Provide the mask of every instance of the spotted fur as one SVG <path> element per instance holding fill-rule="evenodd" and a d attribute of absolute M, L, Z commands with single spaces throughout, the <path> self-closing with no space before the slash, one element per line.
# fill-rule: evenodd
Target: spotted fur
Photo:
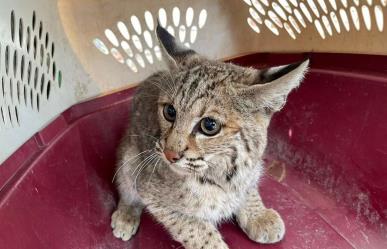
<path fill-rule="evenodd" d="M 170 69 L 152 75 L 139 86 L 132 103 L 132 112 L 130 125 L 120 147 L 116 179 L 121 201 L 112 216 L 113 235 L 127 241 L 137 230 L 142 209 L 146 208 L 154 217 L 166 227 L 175 240 L 179 241 L 186 249 L 224 249 L 228 248 L 216 228 L 217 224 L 235 215 L 241 227 L 252 240 L 262 243 L 273 243 L 282 239 L 285 232 L 284 223 L 277 212 L 264 206 L 257 190 L 257 185 L 262 172 L 262 155 L 266 146 L 267 130 L 272 114 L 281 109 L 290 91 L 298 86 L 307 68 L 308 61 L 288 66 L 267 69 L 262 71 L 250 68 L 244 68 L 232 64 L 209 60 L 182 46 L 162 28 L 158 26 L 157 33 Z M 222 124 L 220 133 L 212 137 L 202 134 L 198 125 L 202 117 L 212 117 Z M 172 104 L 177 112 L 176 120 L 170 123 L 163 117 L 163 108 L 165 104 Z M 183 156 L 175 163 L 168 162 L 163 153 L 164 149 L 174 150 Z"/>

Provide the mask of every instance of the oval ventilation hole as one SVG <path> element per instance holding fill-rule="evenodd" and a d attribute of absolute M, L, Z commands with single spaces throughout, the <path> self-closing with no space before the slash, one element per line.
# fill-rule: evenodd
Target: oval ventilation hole
<path fill-rule="evenodd" d="M 15 106 L 14 108 L 16 121 L 18 126 L 20 125 L 19 116 L 17 107 Z"/>
<path fill-rule="evenodd" d="M 252 0 L 253 5 L 257 11 L 258 10 L 263 16 L 264 14 L 265 16 L 266 12 L 264 8 L 260 2 L 257 1 L 259 0 Z"/>
<path fill-rule="evenodd" d="M 264 23 L 269 30 L 274 34 L 278 36 L 279 35 L 279 31 L 278 30 L 275 26 L 270 20 L 266 19 L 265 19 Z"/>
<path fill-rule="evenodd" d="M 23 90 L 24 101 L 24 105 L 27 106 L 28 100 L 27 101 L 28 97 L 27 91 L 27 87 L 28 86 L 24 85 Z"/>
<path fill-rule="evenodd" d="M 102 53 L 106 55 L 110 54 L 109 53 L 109 51 L 105 44 L 99 39 L 97 38 L 96 37 L 93 41 L 94 46 Z"/>
<path fill-rule="evenodd" d="M 260 0 L 264 5 L 269 6 L 269 4 L 268 0 Z"/>
<path fill-rule="evenodd" d="M 348 3 L 347 0 L 341 0 L 341 2 L 343 6 L 343 7 L 347 8 L 348 7 Z"/>
<path fill-rule="evenodd" d="M 272 6 L 274 10 L 282 19 L 286 21 L 287 19 L 286 13 L 284 11 L 275 1 L 274 3 L 273 1 Z"/>
<path fill-rule="evenodd" d="M 260 24 L 264 23 L 263 22 L 261 18 L 257 12 L 252 8 L 249 8 L 250 15 L 252 16 L 254 20 Z"/>
<path fill-rule="evenodd" d="M 166 28 L 167 22 L 167 16 L 166 12 L 164 8 L 160 8 L 158 13 L 160 25 L 165 28 Z"/>
<path fill-rule="evenodd" d="M 41 76 L 40 88 L 40 92 L 42 95 L 45 87 L 45 78 L 43 72 Z"/>
<path fill-rule="evenodd" d="M 37 38 L 38 37 L 34 36 L 33 45 L 33 55 L 34 59 L 36 59 L 37 51 Z"/>
<path fill-rule="evenodd" d="M 181 43 L 184 43 L 186 35 L 186 27 L 182 25 L 182 26 L 179 27 L 179 38 Z"/>
<path fill-rule="evenodd" d="M 368 5 L 370 5 L 371 7 L 373 0 L 367 0 Z"/>
<path fill-rule="evenodd" d="M 340 9 L 340 17 L 346 30 L 346 31 L 350 31 L 350 28 L 348 16 L 345 10 L 344 9 Z"/>
<path fill-rule="evenodd" d="M 283 28 L 283 25 L 281 20 L 280 19 L 273 11 L 269 10 L 268 13 L 268 15 L 270 18 L 279 28 Z"/>
<path fill-rule="evenodd" d="M 21 86 L 20 81 L 17 81 L 16 88 L 16 94 L 18 103 L 22 103 L 20 101 L 21 90 L 20 92 L 20 84 Z"/>
<path fill-rule="evenodd" d="M 32 30 L 35 30 L 36 22 L 36 13 L 37 12 L 33 11 L 32 18 Z"/>
<path fill-rule="evenodd" d="M 359 31 L 360 29 L 360 25 L 359 16 L 357 10 L 353 5 L 350 9 L 350 11 L 352 19 L 353 22 L 356 30 Z"/>
<path fill-rule="evenodd" d="M 43 25 L 41 20 L 39 23 L 39 39 L 43 38 L 42 37 L 43 31 Z"/>
<path fill-rule="evenodd" d="M 37 66 L 35 69 L 34 76 L 34 89 L 36 90 L 37 89 L 38 79 L 39 70 Z"/>
<path fill-rule="evenodd" d="M 117 27 L 123 37 L 127 40 L 131 39 L 130 38 L 129 32 L 126 25 L 121 21 L 120 20 L 117 24 Z"/>
<path fill-rule="evenodd" d="M 135 57 L 136 60 L 139 65 L 143 68 L 145 68 L 145 64 L 144 60 L 140 54 L 136 54 Z"/>
<path fill-rule="evenodd" d="M 296 32 L 300 34 L 301 32 L 301 30 L 298 24 L 297 25 L 297 21 L 291 16 L 288 17 L 288 18 L 291 24 L 296 31 Z"/>
<path fill-rule="evenodd" d="M 319 18 L 320 17 L 320 13 L 319 13 L 318 9 L 313 0 L 307 0 L 308 3 L 310 8 L 315 15 L 315 16 Z"/>
<path fill-rule="evenodd" d="M 10 93 L 8 94 L 10 94 L 10 98 L 12 103 L 14 102 L 14 96 L 13 85 L 13 81 L 11 77 L 9 80 L 9 89 Z"/>
<path fill-rule="evenodd" d="M 143 51 L 143 47 L 141 42 L 138 36 L 137 35 L 133 35 L 132 37 L 132 41 L 137 50 L 141 53 Z"/>
<path fill-rule="evenodd" d="M 179 25 L 180 21 L 180 11 L 178 7 L 174 7 L 172 11 L 172 18 L 173 24 L 177 27 Z"/>
<path fill-rule="evenodd" d="M 133 15 L 131 17 L 131 23 L 133 27 L 133 28 L 136 32 L 136 33 L 140 35 L 142 32 L 141 24 L 137 16 Z"/>
<path fill-rule="evenodd" d="M 4 99 L 5 96 L 5 86 L 4 77 L 2 77 L 1 79 L 2 91 L 2 95 Z"/>
<path fill-rule="evenodd" d="M 31 87 L 29 97 L 30 102 L 29 100 L 29 103 L 31 108 L 33 109 L 34 105 L 33 104 L 33 90 Z"/>
<path fill-rule="evenodd" d="M 336 0 L 329 0 L 330 4 L 334 10 L 337 10 L 337 7 Z"/>
<path fill-rule="evenodd" d="M 24 32 L 23 25 L 23 21 L 20 17 L 19 22 L 19 44 L 21 49 L 23 45 L 23 36 Z"/>
<path fill-rule="evenodd" d="M 146 49 L 144 52 L 146 58 L 149 63 L 152 64 L 154 63 L 152 53 L 151 54 L 150 50 Z"/>
<path fill-rule="evenodd" d="M 144 31 L 144 34 L 143 34 L 145 42 L 149 48 L 152 48 L 153 46 L 153 40 L 151 35 L 149 31 L 148 30 Z"/>
<path fill-rule="evenodd" d="M 318 2 L 321 8 L 325 13 L 326 15 L 328 12 L 328 10 L 326 5 L 325 0 L 318 0 Z"/>
<path fill-rule="evenodd" d="M 48 101 L 50 96 L 51 90 L 51 81 L 49 80 L 47 84 L 46 93 L 46 98 Z"/>
<path fill-rule="evenodd" d="M 167 28 L 167 30 L 171 35 L 175 37 L 175 32 L 173 27 L 169 25 Z"/>
<path fill-rule="evenodd" d="M 186 11 L 186 23 L 187 27 L 190 27 L 192 24 L 193 23 L 194 11 L 192 7 L 188 7 Z"/>
<path fill-rule="evenodd" d="M 5 55 L 4 53 L 5 58 L 5 62 L 4 60 L 6 74 L 9 75 L 9 65 L 10 55 L 9 46 L 7 45 L 5 49 Z"/>
<path fill-rule="evenodd" d="M 284 23 L 284 27 L 286 31 L 287 31 L 291 38 L 295 40 L 296 38 L 296 36 L 294 32 L 291 27 L 290 27 L 288 23 Z"/>
<path fill-rule="evenodd" d="M 366 29 L 370 31 L 371 29 L 371 18 L 369 8 L 367 6 L 363 5 L 362 8 L 362 14 Z"/>
<path fill-rule="evenodd" d="M 46 57 L 46 66 L 47 74 L 49 74 L 51 59 L 50 61 L 50 56 L 47 52 Z"/>
<path fill-rule="evenodd" d="M 15 37 L 15 17 L 13 9 L 11 12 L 10 24 L 11 32 L 11 38 L 14 43 Z"/>
<path fill-rule="evenodd" d="M 382 6 L 386 7 L 387 5 L 387 0 L 382 0 L 380 1 L 382 5 Z"/>
<path fill-rule="evenodd" d="M 113 46 L 118 47 L 119 45 L 118 39 L 117 38 L 113 32 L 109 29 L 106 29 L 105 31 L 105 35 L 110 42 Z"/>
<path fill-rule="evenodd" d="M 49 35 L 50 34 L 46 33 L 45 38 L 45 49 L 48 49 L 49 41 Z"/>
<path fill-rule="evenodd" d="M 146 10 L 148 11 L 145 11 L 144 16 L 146 24 L 149 30 L 153 31 L 154 29 L 154 23 L 153 16 L 150 11 Z"/>
<path fill-rule="evenodd" d="M 306 25 L 306 24 L 303 18 L 301 13 L 296 9 L 295 8 L 294 13 L 297 19 L 305 29 Z"/>
<path fill-rule="evenodd" d="M 122 64 L 124 63 L 124 59 L 120 52 L 115 48 L 112 48 L 110 51 L 112 55 L 118 62 Z"/>
<path fill-rule="evenodd" d="M 130 46 L 126 41 L 122 41 L 121 44 L 121 46 L 122 48 L 129 57 L 133 57 L 134 55 L 132 50 Z"/>
<path fill-rule="evenodd" d="M 127 59 L 126 61 L 126 65 L 134 72 L 137 73 L 138 71 L 138 70 L 135 64 L 131 59 Z"/>
<path fill-rule="evenodd" d="M 18 64 L 18 56 L 16 48 L 14 51 L 13 58 L 13 70 L 14 76 L 16 79 L 17 74 Z"/>
<path fill-rule="evenodd" d="M 318 32 L 322 38 L 323 39 L 325 39 L 326 35 L 325 37 L 325 33 L 319 20 L 315 20 L 314 23 L 315 26 Z"/>
<path fill-rule="evenodd" d="M 32 68 L 31 61 L 29 61 L 27 71 L 27 84 L 30 85 L 31 81 L 31 74 Z"/>
<path fill-rule="evenodd" d="M 331 37 L 333 34 L 331 26 L 329 21 L 327 17 L 325 15 L 323 16 L 322 17 L 322 21 L 324 25 L 326 30 Z"/>
<path fill-rule="evenodd" d="M 55 50 L 55 46 L 53 42 L 52 41 L 51 48 L 51 53 L 52 59 L 54 56 Z"/>
<path fill-rule="evenodd" d="M 156 56 L 156 57 L 160 62 L 162 60 L 162 56 L 160 48 L 157 44 L 154 48 L 154 52 Z"/>
<path fill-rule="evenodd" d="M 196 26 L 192 26 L 191 28 L 190 35 L 190 42 L 193 43 L 196 41 L 198 29 Z"/>
<path fill-rule="evenodd" d="M 340 24 L 338 19 L 335 13 L 333 12 L 330 13 L 331 20 L 338 34 L 339 33 L 341 32 Z"/>
<path fill-rule="evenodd" d="M 40 65 L 43 66 L 44 56 L 44 47 L 42 43 L 40 46 Z"/>
<path fill-rule="evenodd" d="M 287 0 L 279 0 L 279 2 L 284 9 L 290 14 L 292 13 L 292 9 Z"/>
<path fill-rule="evenodd" d="M 290 1 L 294 7 L 298 7 L 298 0 L 290 0 Z"/>
<path fill-rule="evenodd" d="M 24 77 L 25 61 L 25 57 L 26 56 L 22 55 L 20 65 L 20 78 L 23 82 Z"/>
<path fill-rule="evenodd" d="M 379 31 L 382 32 L 384 28 L 384 17 L 382 7 L 380 5 L 376 5 L 374 9 L 375 17 L 377 26 Z"/>
<path fill-rule="evenodd" d="M 313 21 L 312 17 L 309 11 L 305 5 L 304 3 L 300 3 L 300 7 L 305 16 L 308 20 L 311 24 Z"/>
<path fill-rule="evenodd" d="M 62 73 L 60 69 L 58 72 L 58 83 L 60 89 L 62 85 Z"/>
<path fill-rule="evenodd" d="M 359 0 L 353 0 L 353 1 L 357 7 L 358 5 L 359 7 Z"/>
<path fill-rule="evenodd" d="M 31 34 L 30 28 L 31 27 L 27 27 L 26 36 L 27 34 L 26 39 L 26 48 L 28 54 L 30 51 Z"/>
<path fill-rule="evenodd" d="M 40 110 L 40 97 L 38 93 L 36 93 L 36 108 L 39 113 Z"/>
<path fill-rule="evenodd" d="M 56 75 L 56 65 L 55 60 L 52 65 L 52 76 L 55 81 Z"/>
<path fill-rule="evenodd" d="M 199 16 L 198 25 L 198 26 L 200 29 L 203 28 L 206 22 L 207 18 L 207 11 L 204 9 L 203 8 L 200 12 Z"/>
<path fill-rule="evenodd" d="M 249 17 L 247 18 L 247 22 L 249 25 L 253 30 L 254 31 L 257 33 L 260 33 L 260 30 L 257 24 Z"/>

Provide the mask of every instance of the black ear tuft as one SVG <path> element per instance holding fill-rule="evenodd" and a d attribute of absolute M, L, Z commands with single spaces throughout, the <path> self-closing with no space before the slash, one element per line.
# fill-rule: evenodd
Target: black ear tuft
<path fill-rule="evenodd" d="M 156 30 L 157 36 L 160 42 L 168 54 L 173 58 L 184 56 L 196 53 L 192 50 L 187 48 L 176 41 L 175 37 L 174 37 L 164 28 L 158 23 Z"/>
<path fill-rule="evenodd" d="M 198 59 L 199 58 L 194 50 L 190 49 L 185 46 L 181 44 L 164 28 L 158 23 L 156 30 L 156 34 L 158 39 L 160 43 L 164 58 L 171 69 L 183 66 L 192 63 L 194 58 Z"/>
<path fill-rule="evenodd" d="M 283 76 L 289 73 L 300 66 L 302 64 L 305 62 L 310 60 L 310 58 L 306 58 L 302 61 L 290 64 L 283 66 L 275 67 L 267 69 L 261 71 L 259 77 L 260 77 L 259 82 L 261 84 L 268 83 L 266 82 L 271 82 L 282 77 Z"/>

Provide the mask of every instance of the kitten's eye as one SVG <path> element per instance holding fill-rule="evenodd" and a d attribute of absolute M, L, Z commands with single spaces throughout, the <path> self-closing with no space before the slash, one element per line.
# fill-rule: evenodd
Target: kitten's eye
<path fill-rule="evenodd" d="M 170 104 L 166 104 L 164 107 L 163 112 L 165 119 L 170 122 L 174 122 L 176 118 L 176 112 L 175 108 L 171 105 Z"/>
<path fill-rule="evenodd" d="M 208 136 L 213 136 L 220 132 L 221 126 L 217 121 L 211 118 L 207 117 L 205 118 L 203 118 L 200 122 L 200 131 L 204 134 Z"/>

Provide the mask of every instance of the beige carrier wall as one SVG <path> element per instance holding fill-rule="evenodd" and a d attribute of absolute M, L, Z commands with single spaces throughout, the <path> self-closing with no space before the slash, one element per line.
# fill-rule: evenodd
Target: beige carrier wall
<path fill-rule="evenodd" d="M 57 1 L 49 0 L 1 0 L 0 15 L 0 163 L 4 160 L 29 138 L 47 124 L 64 110 L 74 104 L 96 96 L 132 86 L 136 84 L 151 73 L 162 68 L 161 56 L 154 33 L 154 28 L 158 20 L 184 44 L 211 58 L 222 59 L 255 52 L 333 52 L 342 53 L 387 54 L 386 42 L 387 38 L 386 28 L 387 0 L 206 0 L 173 0 L 156 1 L 152 0 L 61 0 Z"/>

